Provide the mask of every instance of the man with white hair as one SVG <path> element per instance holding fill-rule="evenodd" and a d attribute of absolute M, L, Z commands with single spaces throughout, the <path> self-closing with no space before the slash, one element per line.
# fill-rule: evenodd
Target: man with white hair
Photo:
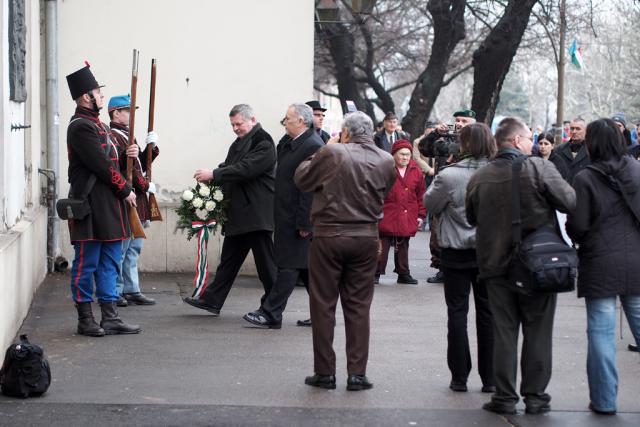
<path fill-rule="evenodd" d="M 246 104 L 240 104 L 233 107 L 229 114 L 230 123 L 237 138 L 231 145 L 224 163 L 215 169 L 197 169 L 193 177 L 200 182 L 212 181 L 221 185 L 227 205 L 227 219 L 223 228 L 225 235 L 222 247 L 220 262 L 217 268 L 214 280 L 207 286 L 201 298 L 188 297 L 184 299 L 185 303 L 207 311 L 217 317 L 240 269 L 250 250 L 253 254 L 259 278 L 264 288 L 263 300 L 272 288 L 276 278 L 276 269 L 274 261 L 272 233 L 274 228 L 273 209 L 276 156 L 275 146 L 271 137 L 258 123 L 251 107 Z"/>
<path fill-rule="evenodd" d="M 282 122 L 286 132 L 277 147 L 277 164 L 275 184 L 274 218 L 275 222 L 274 243 L 275 262 L 277 267 L 277 278 L 273 287 L 262 303 L 258 310 L 246 314 L 243 318 L 248 322 L 258 327 L 272 329 L 281 329 L 282 315 L 289 298 L 299 278 L 306 286 L 308 282 L 308 254 L 312 231 L 310 217 L 312 194 L 300 191 L 293 182 L 294 173 L 299 164 L 325 145 L 314 127 L 313 109 L 305 104 L 297 103 L 289 106 Z"/>
<path fill-rule="evenodd" d="M 347 363 L 347 390 L 364 390 L 374 387 L 366 376 L 369 344 L 369 311 L 373 296 L 378 249 L 378 222 L 381 218 L 384 199 L 396 180 L 395 165 L 392 155 L 373 145 L 373 121 L 361 111 L 345 115 L 341 135 L 341 144 L 331 143 L 322 148 L 311 158 L 302 162 L 295 172 L 294 181 L 302 192 L 314 192 L 311 213 L 314 235 L 309 254 L 309 287 L 314 356 L 314 375 L 304 379 L 307 385 L 328 389 L 335 389 L 335 353 L 333 349 L 336 304 L 340 297 L 345 319 Z"/>

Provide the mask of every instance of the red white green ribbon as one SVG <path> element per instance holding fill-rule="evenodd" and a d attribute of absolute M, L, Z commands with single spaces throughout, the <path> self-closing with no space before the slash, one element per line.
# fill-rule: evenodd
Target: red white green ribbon
<path fill-rule="evenodd" d="M 197 238 L 198 244 L 196 266 L 196 276 L 194 280 L 195 289 L 192 296 L 194 298 L 200 298 L 207 286 L 208 274 L 208 265 L 207 254 L 209 235 L 209 231 L 213 229 L 217 223 L 213 220 L 208 222 L 198 221 L 193 221 L 191 226 L 193 231 L 197 231 Z"/>

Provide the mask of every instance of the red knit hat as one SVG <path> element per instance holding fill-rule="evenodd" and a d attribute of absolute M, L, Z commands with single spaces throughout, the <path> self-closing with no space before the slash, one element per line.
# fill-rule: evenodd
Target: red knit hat
<path fill-rule="evenodd" d="M 413 148 L 410 142 L 406 140 L 402 139 L 400 139 L 395 142 L 392 146 L 391 150 L 391 154 L 394 155 L 397 151 L 401 149 L 406 148 L 412 151 Z"/>

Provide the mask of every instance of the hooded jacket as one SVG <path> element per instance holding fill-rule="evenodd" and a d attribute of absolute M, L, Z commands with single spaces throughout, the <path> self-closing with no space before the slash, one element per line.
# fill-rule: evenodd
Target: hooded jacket
<path fill-rule="evenodd" d="M 637 219 L 640 215 L 640 163 L 629 156 L 623 156 L 621 159 L 595 163 L 579 173 L 573 182 L 577 197 L 576 208 L 568 217 L 567 230 L 570 237 L 579 244 L 578 254 L 579 258 L 578 297 L 599 298 L 621 295 L 640 295 L 640 263 L 637 258 L 640 248 L 640 226 Z M 631 204 L 631 209 L 623 199 L 622 191 L 626 194 Z"/>

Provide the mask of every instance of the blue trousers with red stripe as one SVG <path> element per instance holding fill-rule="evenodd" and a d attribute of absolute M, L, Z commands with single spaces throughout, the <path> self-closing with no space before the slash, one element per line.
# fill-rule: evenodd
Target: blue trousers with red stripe
<path fill-rule="evenodd" d="M 122 241 L 111 242 L 89 241 L 74 243 L 75 257 L 72 264 L 71 275 L 71 290 L 74 301 L 79 303 L 84 302 L 92 302 L 94 293 L 94 281 L 95 283 L 95 295 L 99 303 L 115 301 L 119 298 L 116 289 L 116 281 L 118 276 L 119 264 L 122 258 Z"/>

